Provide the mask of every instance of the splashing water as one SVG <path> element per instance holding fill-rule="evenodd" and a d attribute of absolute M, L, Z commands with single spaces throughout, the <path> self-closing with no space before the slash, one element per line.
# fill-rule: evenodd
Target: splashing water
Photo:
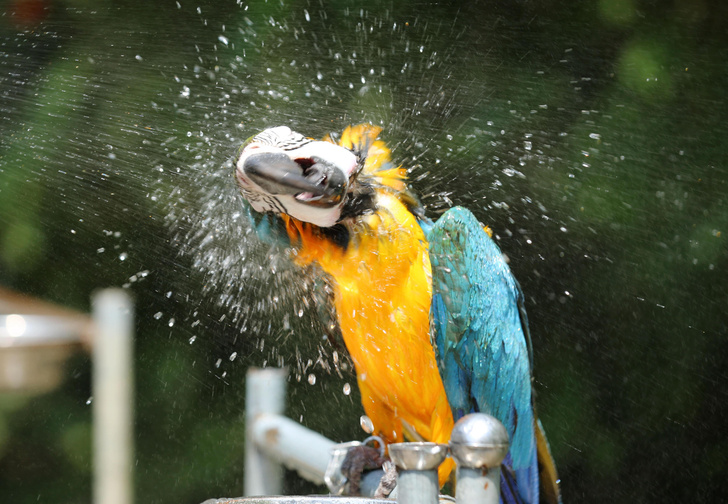
<path fill-rule="evenodd" d="M 222 312 L 216 322 L 230 329 L 232 341 L 271 341 L 269 345 L 258 344 L 262 365 L 294 364 L 297 379 L 305 378 L 308 357 L 319 353 L 316 366 L 326 370 L 346 371 L 350 363 L 327 344 L 336 330 L 330 310 L 323 318 L 321 306 L 329 303 L 312 273 L 303 274 L 291 264 L 290 251 L 261 242 L 253 230 L 233 177 L 233 159 L 245 139 L 270 126 L 283 124 L 315 138 L 341 130 L 350 123 L 367 122 L 381 125 L 394 158 L 408 169 L 412 183 L 433 218 L 454 204 L 463 204 L 476 210 L 482 205 L 508 215 L 516 209 L 533 204 L 532 212 L 543 215 L 545 207 L 526 198 L 517 199 L 513 190 L 501 201 L 484 202 L 486 193 L 493 194 L 506 184 L 501 178 L 524 179 L 529 166 L 552 164 L 544 149 L 544 139 L 513 125 L 526 117 L 510 103 L 497 105 L 491 115 L 500 115 L 504 107 L 515 120 L 482 120 L 478 101 L 486 81 L 464 85 L 456 79 L 430 79 L 433 73 L 457 76 L 467 38 L 457 25 L 428 22 L 397 23 L 388 12 L 344 11 L 336 26 L 347 44 L 323 42 L 314 35 L 335 28 L 326 18 L 282 9 L 265 15 L 247 7 L 241 11 L 237 32 L 230 30 L 231 21 L 227 19 L 217 35 L 198 48 L 197 61 L 174 76 L 176 114 L 197 118 L 163 142 L 179 166 L 167 170 L 176 185 L 157 189 L 152 198 L 166 208 L 166 221 L 179 255 L 187 260 L 202 289 L 183 295 L 198 313 Z M 489 160 L 477 152 L 488 142 L 502 154 Z M 200 324 L 199 315 L 183 324 L 190 326 Z M 433 37 L 433 33 L 448 32 L 448 38 Z M 537 222 L 552 225 L 548 218 Z"/>
<path fill-rule="evenodd" d="M 171 171 L 177 182 L 175 188 L 159 188 L 153 197 L 167 208 L 166 220 L 180 255 L 188 259 L 195 274 L 202 278 L 202 289 L 191 302 L 203 307 L 211 300 L 226 311 L 226 323 L 247 337 L 274 338 L 278 345 L 303 332 L 328 335 L 335 324 L 327 320 L 324 327 L 317 312 L 310 309 L 322 302 L 314 281 L 292 267 L 288 251 L 270 247 L 255 236 L 233 178 L 233 157 L 247 137 L 273 124 L 285 124 L 317 138 L 353 122 L 372 122 L 386 126 L 393 151 L 403 150 L 403 162 L 414 168 L 431 148 L 429 140 L 397 138 L 411 130 L 402 126 L 409 119 L 430 121 L 433 116 L 446 120 L 453 114 L 453 92 L 423 86 L 421 72 L 453 65 L 454 48 L 428 47 L 430 27 L 416 25 L 406 26 L 364 11 L 346 13 L 343 22 L 348 25 L 355 42 L 326 53 L 314 37 L 305 37 L 294 44 L 278 35 L 297 30 L 300 24 L 326 31 L 328 22 L 305 13 L 280 12 L 272 16 L 256 17 L 256 12 L 247 9 L 241 12 L 242 28 L 236 33 L 224 29 L 206 50 L 200 49 L 198 63 L 175 75 L 177 113 L 204 117 L 202 121 L 164 143 L 181 165 Z M 401 94 L 411 101 L 403 107 L 393 101 L 396 86 L 412 86 L 413 92 Z M 382 53 L 370 49 L 372 37 L 387 39 L 392 51 Z M 268 346 L 267 362 L 281 362 L 274 345 Z M 438 192 L 424 196 L 434 205 L 446 200 Z M 320 344 L 320 336 L 310 340 L 307 352 Z M 299 374 L 307 366 L 296 357 Z M 323 61 L 329 71 L 317 70 Z M 261 62 L 266 62 L 264 74 L 260 74 Z M 280 326 L 271 320 L 285 321 Z M 317 123 L 325 121 L 323 130 Z"/>

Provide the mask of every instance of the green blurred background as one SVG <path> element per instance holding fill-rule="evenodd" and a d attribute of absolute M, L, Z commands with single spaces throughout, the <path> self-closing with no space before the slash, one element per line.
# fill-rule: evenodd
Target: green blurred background
<path fill-rule="evenodd" d="M 433 216 L 455 203 L 466 206 L 493 229 L 525 291 L 534 341 L 537 402 L 559 468 L 565 502 L 720 502 L 728 496 L 727 385 L 728 228 L 727 171 L 728 8 L 724 2 L 693 0 L 482 1 L 478 2 L 256 0 L 249 2 L 18 0 L 4 3 L 0 22 L 0 285 L 86 311 L 92 291 L 103 286 L 124 286 L 137 300 L 135 501 L 142 503 L 190 503 L 242 493 L 244 380 L 246 367 L 285 364 L 292 369 L 288 415 L 336 440 L 360 439 L 358 394 L 344 394 L 345 383 L 356 383 L 351 372 L 331 372 L 333 351 L 305 284 L 294 289 L 286 256 L 273 256 L 249 232 L 231 174 L 231 159 L 246 137 L 268 126 L 286 124 L 312 137 L 365 121 L 381 124 L 396 159 L 410 169 L 413 185 Z M 80 353 L 68 362 L 63 386 L 44 395 L 0 394 L 0 502 L 82 503 L 91 501 L 90 357 Z M 287 474 L 288 493 L 322 491 Z"/>

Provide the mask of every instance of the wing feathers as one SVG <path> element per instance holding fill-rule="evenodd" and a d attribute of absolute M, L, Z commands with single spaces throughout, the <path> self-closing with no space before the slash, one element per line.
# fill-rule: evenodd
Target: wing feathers
<path fill-rule="evenodd" d="M 428 235 L 433 273 L 433 314 L 435 339 L 440 368 L 449 400 L 456 416 L 472 411 L 482 411 L 493 415 L 505 425 L 511 439 L 510 456 L 519 491 L 526 502 L 538 502 L 538 486 L 534 424 L 532 404 L 529 350 L 519 311 L 520 290 L 498 248 L 472 214 L 463 208 L 456 207 L 445 213 L 432 227 Z M 459 369 L 452 370 L 454 362 Z"/>

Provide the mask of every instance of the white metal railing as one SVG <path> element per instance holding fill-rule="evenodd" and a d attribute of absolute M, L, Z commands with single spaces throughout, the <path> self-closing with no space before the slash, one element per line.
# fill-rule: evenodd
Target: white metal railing
<path fill-rule="evenodd" d="M 342 460 L 331 456 L 342 447 L 347 448 L 357 442 L 340 445 L 283 416 L 287 376 L 285 368 L 249 369 L 246 388 L 246 458 L 244 495 L 249 496 L 264 496 L 279 495 L 282 491 L 282 465 L 297 471 L 302 477 L 318 484 L 325 482 L 331 487 L 340 487 L 332 476 L 341 468 L 335 466 Z M 499 502 L 500 466 L 508 450 L 508 435 L 502 424 L 492 416 L 478 413 L 466 416 L 456 423 L 449 445 L 430 443 L 399 443 L 389 445 L 389 454 L 398 470 L 398 483 L 392 495 L 402 504 L 436 504 L 438 500 L 437 467 L 450 455 L 457 462 L 457 504 L 495 504 Z M 371 496 L 383 472 L 374 471 L 362 480 L 362 494 Z M 274 500 L 242 498 L 223 502 L 278 502 Z M 285 502 L 308 502 L 307 498 L 294 498 Z M 334 503 L 342 498 L 328 497 Z"/>
<path fill-rule="evenodd" d="M 133 355 L 134 309 L 132 301 L 125 291 L 118 289 L 105 289 L 95 294 L 92 299 L 94 327 L 92 392 L 94 481 L 93 488 L 93 502 L 97 504 L 130 504 L 133 499 L 132 485 L 133 433 Z"/>

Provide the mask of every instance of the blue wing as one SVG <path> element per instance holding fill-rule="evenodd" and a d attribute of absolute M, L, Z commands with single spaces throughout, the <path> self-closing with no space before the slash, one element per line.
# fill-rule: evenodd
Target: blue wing
<path fill-rule="evenodd" d="M 509 432 L 511 447 L 505 463 L 512 471 L 521 500 L 530 504 L 537 504 L 539 500 L 539 482 L 531 378 L 530 341 L 520 287 L 510 271 L 499 249 L 470 211 L 456 206 L 446 212 L 433 226 L 423 225 L 428 235 L 432 268 L 433 294 L 431 316 L 441 375 L 456 420 L 465 414 L 476 411 L 488 413 L 499 419 Z M 508 481 L 504 481 L 502 499 L 507 502 Z M 510 473 L 506 470 L 503 477 L 507 480 Z"/>

